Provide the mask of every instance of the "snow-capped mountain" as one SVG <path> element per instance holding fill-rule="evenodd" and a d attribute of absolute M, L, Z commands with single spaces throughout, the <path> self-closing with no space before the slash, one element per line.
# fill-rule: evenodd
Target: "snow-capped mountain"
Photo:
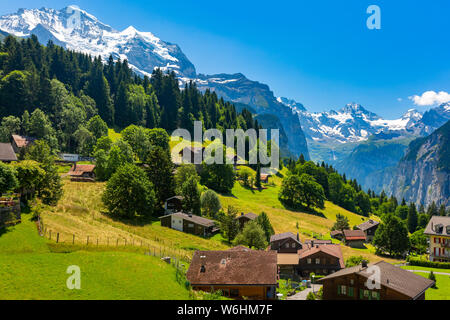
<path fill-rule="evenodd" d="M 50 39 L 56 44 L 69 49 L 90 54 L 94 56 L 100 56 L 106 61 L 111 54 L 115 59 L 127 59 L 133 69 L 139 73 L 145 75 L 151 74 L 156 67 L 166 70 L 174 70 L 178 76 L 192 78 L 196 77 L 196 71 L 194 66 L 187 58 L 178 46 L 161 40 L 149 32 L 140 32 L 131 26 L 122 31 L 118 31 L 100 21 L 92 15 L 74 6 L 69 7 L 59 10 L 45 8 L 37 9 L 20 9 L 17 13 L 0 16 L 0 30 L 21 37 L 27 37 L 34 34 L 38 37 L 40 42 L 46 44 Z"/>
<path fill-rule="evenodd" d="M 303 104 L 300 103 L 295 101 L 296 100 L 286 98 L 284 97 L 278 97 L 277 100 L 278 102 L 290 107 L 295 112 L 307 111 Z"/>
<path fill-rule="evenodd" d="M 423 115 L 418 111 L 414 109 L 409 109 L 400 119 L 388 120 L 384 119 L 360 105 L 355 103 L 349 104 L 338 111 L 333 110 L 326 112 L 311 113 L 304 108 L 302 110 L 295 106 L 296 102 L 291 100 L 289 104 L 280 99 L 285 105 L 290 106 L 294 112 L 298 114 L 303 129 L 308 139 L 314 142 L 322 142 L 326 143 L 333 142 L 343 143 L 350 142 L 357 142 L 366 140 L 372 135 L 387 131 L 408 131 L 422 119 Z"/>

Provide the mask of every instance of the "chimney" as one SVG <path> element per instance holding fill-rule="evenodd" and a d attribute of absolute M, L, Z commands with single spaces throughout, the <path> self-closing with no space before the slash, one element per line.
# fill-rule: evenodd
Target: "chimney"
<path fill-rule="evenodd" d="M 206 271 L 206 269 L 204 265 L 202 265 L 200 269 L 201 274 L 202 273 L 205 273 Z"/>
<path fill-rule="evenodd" d="M 367 260 L 362 260 L 362 268 L 367 268 L 368 266 Z"/>
<path fill-rule="evenodd" d="M 311 240 L 311 248 L 315 247 L 314 246 L 314 240 Z"/>

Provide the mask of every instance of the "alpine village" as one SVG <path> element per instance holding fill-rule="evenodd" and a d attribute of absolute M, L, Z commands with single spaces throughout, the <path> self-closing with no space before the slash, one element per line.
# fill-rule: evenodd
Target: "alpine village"
<path fill-rule="evenodd" d="M 184 128 L 194 136 L 194 123 L 200 123 L 203 132 L 214 127 L 224 135 L 227 129 L 255 130 L 272 129 L 252 108 L 222 97 L 220 91 L 200 89 L 195 81 L 187 81 L 173 71 L 157 68 L 150 74 L 137 73 L 128 60 L 112 56 L 107 59 L 64 48 L 51 40 L 42 44 L 36 36 L 22 37 L 4 34 L 0 47 L 0 299 L 51 299 L 248 300 L 450 300 L 450 201 L 444 198 L 428 203 L 397 197 L 392 193 L 368 189 L 324 161 L 313 161 L 308 153 L 294 153 L 269 141 L 268 153 L 280 150 L 279 168 L 249 162 L 251 154 L 259 151 L 260 143 L 252 144 L 245 140 L 245 157 L 238 156 L 237 143 L 232 149 L 209 139 L 199 142 L 170 138 L 176 129 Z M 447 169 L 444 189 L 449 187 L 449 149 L 450 125 L 448 121 L 427 136 L 411 142 L 410 150 L 417 153 L 425 138 L 441 142 L 440 164 Z M 79 291 L 65 287 L 68 265 L 78 265 L 83 271 L 83 285 Z M 206 164 L 206 155 L 211 147 L 223 149 L 224 164 Z M 367 286 L 375 271 L 379 271 L 378 287 Z M 199 155 L 202 164 L 191 164 Z"/>

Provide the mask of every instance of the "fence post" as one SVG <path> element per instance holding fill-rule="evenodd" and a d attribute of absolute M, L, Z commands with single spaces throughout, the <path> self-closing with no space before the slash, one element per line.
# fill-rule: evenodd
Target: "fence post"
<path fill-rule="evenodd" d="M 50 229 L 49 234 L 49 239 L 51 240 L 52 231 Z"/>
<path fill-rule="evenodd" d="M 57 236 L 56 243 L 59 243 L 59 233 L 57 233 Z"/>
<path fill-rule="evenodd" d="M 73 238 L 72 242 L 73 246 L 75 242 L 75 234 L 73 234 Z"/>
<path fill-rule="evenodd" d="M 118 247 L 119 239 L 117 237 L 116 246 L 117 247 Z"/>

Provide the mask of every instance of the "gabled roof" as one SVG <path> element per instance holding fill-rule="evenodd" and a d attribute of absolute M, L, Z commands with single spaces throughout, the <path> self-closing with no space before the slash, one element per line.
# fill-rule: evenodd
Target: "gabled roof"
<path fill-rule="evenodd" d="M 339 263 L 341 268 L 345 268 L 345 266 L 343 256 L 340 245 L 334 244 L 326 244 L 324 245 L 318 245 L 313 247 L 309 247 L 302 249 L 298 251 L 299 259 L 303 259 L 308 257 L 319 252 L 321 252 L 339 259 Z"/>
<path fill-rule="evenodd" d="M 373 276 L 373 271 L 367 269 L 374 266 L 379 267 L 381 285 L 389 288 L 405 295 L 413 299 L 417 298 L 426 290 L 432 286 L 434 282 L 424 277 L 415 274 L 411 272 L 392 265 L 383 261 L 378 262 L 373 264 L 369 264 L 368 267 L 357 266 L 341 270 L 325 277 L 318 281 L 325 281 L 329 279 L 335 278 L 351 274 L 357 274 L 366 278 Z"/>
<path fill-rule="evenodd" d="M 271 235 L 270 241 L 271 243 L 274 242 L 282 240 L 285 240 L 291 238 L 298 242 L 296 235 L 290 232 L 286 232 L 288 233 L 276 234 L 272 236 Z"/>
<path fill-rule="evenodd" d="M 12 161 L 16 161 L 18 160 L 16 154 L 15 154 L 11 144 L 9 143 L 0 143 L 0 161 L 10 162 Z"/>
<path fill-rule="evenodd" d="M 183 201 L 184 199 L 184 197 L 182 196 L 176 196 L 169 198 L 165 201 L 167 202 L 172 200 L 176 200 Z"/>
<path fill-rule="evenodd" d="M 240 216 L 236 217 L 236 219 L 247 218 L 251 220 L 253 220 L 257 219 L 258 215 L 254 214 L 255 213 L 251 213 L 243 214 L 243 212 Z"/>
<path fill-rule="evenodd" d="M 68 176 L 81 176 L 85 173 L 90 173 L 94 172 L 96 166 L 94 165 L 73 165 L 68 174 L 70 175 Z"/>
<path fill-rule="evenodd" d="M 261 251 L 251 250 L 247 251 L 235 250 L 229 250 L 225 251 L 196 251 L 193 257 L 187 274 L 187 278 L 191 285 L 277 285 L 277 253 L 273 251 Z"/>
<path fill-rule="evenodd" d="M 14 142 L 18 148 L 22 148 L 26 147 L 38 139 L 35 138 L 26 136 L 14 135 L 12 135 L 12 138 Z"/>
<path fill-rule="evenodd" d="M 374 227 L 376 227 L 380 224 L 378 223 L 380 222 L 369 219 L 371 220 L 369 220 L 357 226 L 357 228 L 363 231 L 365 231 Z"/>
<path fill-rule="evenodd" d="M 346 240 L 366 240 L 366 236 L 364 232 L 361 230 L 344 230 L 344 236 Z"/>
<path fill-rule="evenodd" d="M 297 253 L 282 253 L 277 255 L 277 264 L 280 265 L 298 265 L 299 261 L 299 254 Z"/>
<path fill-rule="evenodd" d="M 160 219 L 171 216 L 177 217 L 190 222 L 207 227 L 212 227 L 215 225 L 215 221 L 209 219 L 194 215 L 187 214 L 182 212 L 178 212 L 169 215 L 163 216 L 158 219 Z"/>
<path fill-rule="evenodd" d="M 450 237 L 450 217 L 440 216 L 432 216 L 426 228 L 425 229 L 424 233 L 428 235 L 435 235 L 446 236 Z"/>

